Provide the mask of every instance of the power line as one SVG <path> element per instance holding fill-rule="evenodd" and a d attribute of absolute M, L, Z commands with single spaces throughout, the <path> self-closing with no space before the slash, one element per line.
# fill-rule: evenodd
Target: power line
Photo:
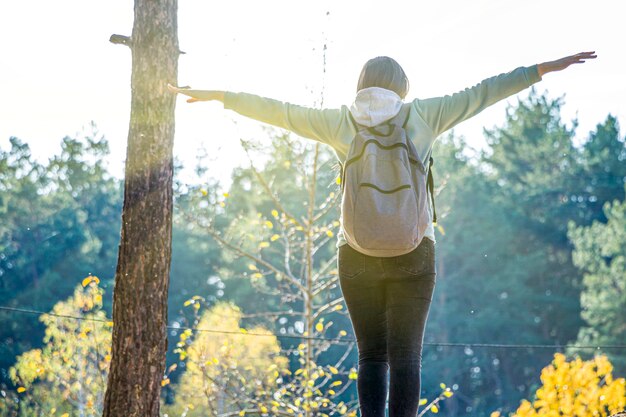
<path fill-rule="evenodd" d="M 603 346 L 599 345 L 594 346 L 586 345 L 560 345 L 556 344 L 552 345 L 542 344 L 510 344 L 488 343 L 465 343 L 443 342 L 425 342 L 424 345 L 432 346 L 451 347 L 482 347 L 512 349 L 563 349 L 567 348 L 588 349 L 600 350 L 601 349 L 626 349 L 626 345 L 607 345 Z M 181 326 L 177 327 L 173 326 L 166 326 L 166 328 L 174 330 L 190 330 L 200 332 L 205 332 L 223 334 L 232 334 L 250 336 L 258 336 L 288 338 L 303 340 L 319 340 L 335 342 L 343 344 L 355 343 L 357 339 L 349 338 L 329 338 L 318 336 L 304 336 L 290 335 L 268 334 L 210 329 L 204 329 Z M 44 314 L 61 318 L 67 318 L 79 320 L 85 320 L 102 322 L 107 323 L 112 321 L 93 318 L 89 318 L 60 314 L 43 312 L 37 310 L 0 306 L 0 310 L 41 315 Z"/>

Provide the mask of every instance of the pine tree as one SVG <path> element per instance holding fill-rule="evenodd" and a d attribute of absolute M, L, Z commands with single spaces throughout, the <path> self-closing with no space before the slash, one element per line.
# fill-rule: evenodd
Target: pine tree
<path fill-rule="evenodd" d="M 111 42 L 125 44 L 132 51 L 131 111 L 125 172 L 125 182 L 121 237 L 114 289 L 112 362 L 107 387 L 103 416 L 155 417 L 159 415 L 161 383 L 165 370 L 167 308 L 171 253 L 173 197 L 173 153 L 175 96 L 168 92 L 167 83 L 177 84 L 177 68 L 179 51 L 177 33 L 177 0 L 135 0 L 133 32 L 130 38 L 117 35 L 111 37 Z"/>

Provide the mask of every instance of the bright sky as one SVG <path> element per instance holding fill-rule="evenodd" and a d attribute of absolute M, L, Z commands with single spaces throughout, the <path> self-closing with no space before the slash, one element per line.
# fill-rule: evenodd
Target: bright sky
<path fill-rule="evenodd" d="M 499 73 L 580 52 L 595 50 L 599 58 L 546 76 L 535 87 L 551 97 L 566 96 L 562 114 L 567 123 L 578 114 L 579 124 L 577 135 L 580 141 L 611 113 L 626 124 L 626 57 L 624 53 L 622 28 L 626 3 L 616 1 L 560 0 L 439 0 L 435 1 L 369 0 L 350 1 L 232 0 L 219 2 L 179 1 L 179 37 L 181 49 L 187 53 L 179 59 L 179 84 L 195 88 L 249 92 L 297 104 L 318 107 L 323 94 L 325 108 L 351 104 L 362 65 L 372 56 L 389 55 L 402 64 L 412 85 L 407 100 L 451 94 Z M 76 135 L 93 120 L 110 142 L 109 170 L 118 178 L 123 175 L 130 107 L 131 53 L 126 47 L 109 43 L 111 33 L 131 35 L 133 12 L 133 1 L 23 0 L 3 3 L 0 7 L 0 38 L 4 40 L 0 62 L 0 148 L 8 150 L 10 136 L 16 136 L 29 143 L 35 157 L 43 161 L 59 151 L 62 137 Z M 187 104 L 181 96 L 177 104 L 174 154 L 188 167 L 182 179 L 190 178 L 199 146 L 205 145 L 211 159 L 208 174 L 227 183 L 233 165 L 247 162 L 239 144 L 239 138 L 265 137 L 260 124 L 223 108 L 220 102 Z M 515 95 L 457 126 L 454 133 L 464 135 L 472 147 L 484 146 L 482 128 L 502 124 L 507 102 L 515 103 Z M 327 43 L 325 74 L 321 48 Z M 526 97 L 527 89 L 516 97 Z"/>

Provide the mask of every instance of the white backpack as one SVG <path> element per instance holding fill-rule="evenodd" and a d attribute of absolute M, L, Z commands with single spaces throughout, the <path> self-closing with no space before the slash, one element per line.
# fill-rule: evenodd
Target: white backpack
<path fill-rule="evenodd" d="M 341 184 L 342 192 L 341 215 L 341 227 L 347 243 L 356 250 L 366 255 L 380 257 L 389 257 L 402 255 L 412 251 L 419 245 L 429 224 L 427 192 L 429 187 L 434 211 L 433 184 L 431 169 L 433 159 L 429 156 L 430 165 L 427 170 L 413 144 L 406 134 L 405 127 L 409 113 L 409 104 L 404 103 L 396 116 L 374 127 L 360 125 L 350 116 L 358 131 L 350 146 L 345 162 L 341 166 Z M 432 218 L 436 224 L 436 213 Z"/>

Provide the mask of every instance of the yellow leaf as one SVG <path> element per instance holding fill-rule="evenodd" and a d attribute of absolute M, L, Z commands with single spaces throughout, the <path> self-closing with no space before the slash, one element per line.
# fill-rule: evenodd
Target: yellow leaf
<path fill-rule="evenodd" d="M 22 393 L 22 392 L 26 391 L 26 388 L 22 387 L 18 387 L 17 390 L 18 393 Z"/>
<path fill-rule="evenodd" d="M 449 397 L 453 396 L 453 392 L 449 391 L 445 391 L 444 394 L 444 396 Z"/>
<path fill-rule="evenodd" d="M 445 236 L 445 232 L 444 228 L 440 225 L 437 225 L 437 228 L 442 235 L 443 236 Z"/>
<path fill-rule="evenodd" d="M 107 326 L 112 327 L 113 327 L 113 323 L 114 325 L 113 321 L 107 321 L 106 324 Z"/>
<path fill-rule="evenodd" d="M 69 413 L 65 413 L 60 417 L 69 417 Z"/>
<path fill-rule="evenodd" d="M 341 184 L 341 179 L 342 178 L 338 177 L 336 179 L 336 184 L 339 184 L 337 185 Z"/>
<path fill-rule="evenodd" d="M 286 160 L 283 164 L 285 168 L 290 168 L 291 163 L 289 162 L 291 161 Z"/>
<path fill-rule="evenodd" d="M 323 324 L 321 323 L 317 323 L 316 325 L 316 329 L 318 332 L 322 332 L 324 328 Z"/>
<path fill-rule="evenodd" d="M 440 383 L 440 388 L 445 390 L 446 389 L 446 385 L 444 383 Z"/>
<path fill-rule="evenodd" d="M 251 278 L 257 280 L 255 279 L 259 279 L 263 277 L 263 275 L 262 274 L 257 272 L 257 273 L 252 274 L 251 277 Z"/>
<path fill-rule="evenodd" d="M 188 300 L 184 302 L 184 306 L 187 306 L 191 304 L 195 303 L 195 301 L 190 299 L 191 300 Z"/>
<path fill-rule="evenodd" d="M 225 203 L 224 202 L 220 202 L 219 204 L 221 207 L 225 207 Z"/>
<path fill-rule="evenodd" d="M 335 234 L 331 231 L 330 230 L 326 231 L 327 236 L 329 237 L 333 237 L 334 235 Z"/>
<path fill-rule="evenodd" d="M 271 213 L 274 218 L 278 218 L 278 211 L 274 209 L 274 210 L 271 211 Z"/>
<path fill-rule="evenodd" d="M 250 270 L 254 271 L 258 270 L 256 266 L 257 265 L 251 264 L 249 264 L 248 267 Z"/>
<path fill-rule="evenodd" d="M 270 246 L 269 243 L 264 241 L 265 242 L 261 242 L 259 245 L 260 248 L 266 248 Z"/>
<path fill-rule="evenodd" d="M 421 405 L 425 405 L 427 403 L 427 399 L 425 397 L 424 399 L 420 399 L 419 403 L 420 407 Z"/>
<path fill-rule="evenodd" d="M 347 334 L 348 333 L 344 330 L 342 330 L 339 332 L 340 336 L 346 336 Z"/>
<path fill-rule="evenodd" d="M 268 411 L 267 407 L 263 406 L 260 407 L 260 408 L 262 412 L 263 413 L 267 413 Z"/>
<path fill-rule="evenodd" d="M 337 305 L 332 309 L 335 311 L 337 311 L 343 309 L 343 306 L 341 305 Z"/>
<path fill-rule="evenodd" d="M 330 387 L 332 387 L 337 386 L 342 384 L 342 381 L 336 381 L 332 383 L 331 382 Z"/>
<path fill-rule="evenodd" d="M 271 228 L 269 229 L 273 228 L 273 223 L 271 221 L 267 220 L 268 221 L 264 221 L 266 222 L 264 223 L 266 227 Z"/>
<path fill-rule="evenodd" d="M 337 374 L 338 372 L 337 368 L 332 366 L 329 366 L 329 370 L 334 374 Z"/>
<path fill-rule="evenodd" d="M 98 285 L 100 281 L 98 277 L 90 275 L 89 276 L 83 279 L 82 282 L 82 286 L 85 287 L 91 282 L 93 281 L 94 282 Z"/>
<path fill-rule="evenodd" d="M 245 410 L 241 410 L 239 413 L 239 416 L 245 416 L 245 412 L 246 414 Z"/>
<path fill-rule="evenodd" d="M 201 189 L 200 191 L 203 196 L 207 196 L 208 193 L 206 189 Z"/>
<path fill-rule="evenodd" d="M 355 381 L 358 377 L 358 372 L 357 374 L 356 370 L 352 369 L 350 373 L 349 374 L 349 379 L 354 379 Z"/>
<path fill-rule="evenodd" d="M 434 413 L 438 413 L 439 410 L 437 406 L 435 405 L 434 405 L 429 409 Z"/>
<path fill-rule="evenodd" d="M 229 196 L 229 194 L 230 193 L 227 192 L 223 193 L 223 196 L 226 198 L 230 197 Z"/>
<path fill-rule="evenodd" d="M 279 239 L 280 236 L 277 234 L 275 234 L 271 236 L 270 241 L 272 241 L 272 242 L 278 239 Z"/>
<path fill-rule="evenodd" d="M 161 380 L 161 386 L 165 386 L 169 384 L 170 383 L 170 379 L 168 378 Z"/>

